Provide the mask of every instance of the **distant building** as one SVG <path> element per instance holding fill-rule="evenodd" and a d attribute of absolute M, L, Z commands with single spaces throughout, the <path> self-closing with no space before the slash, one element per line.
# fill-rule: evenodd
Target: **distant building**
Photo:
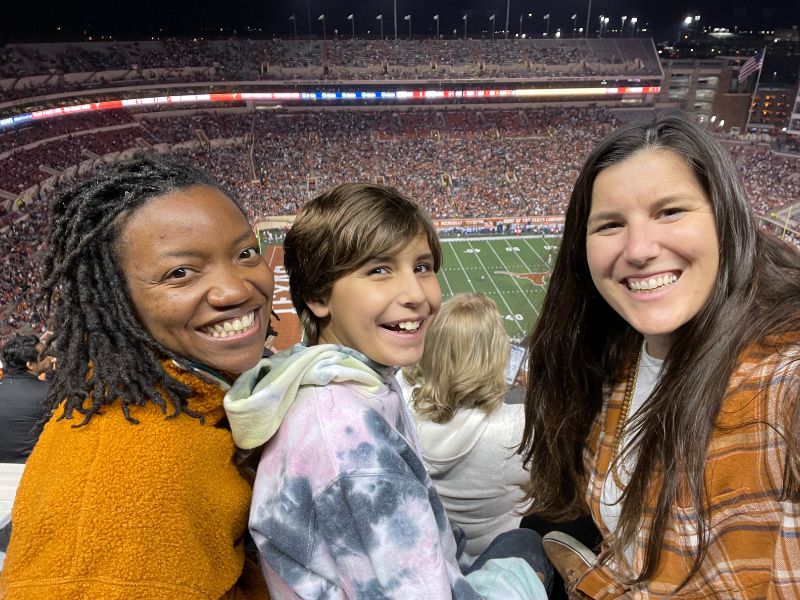
<path fill-rule="evenodd" d="M 752 105 L 752 112 L 750 122 L 750 127 L 768 131 L 785 128 L 789 126 L 798 90 L 797 86 L 760 86 L 755 94 Z"/>
<path fill-rule="evenodd" d="M 800 90 L 799 88 L 793 102 L 789 125 L 787 129 L 787 133 L 800 137 Z"/>
<path fill-rule="evenodd" d="M 741 92 L 737 89 L 736 76 L 739 61 L 735 59 L 721 58 L 700 60 L 684 59 L 666 60 L 662 62 L 664 77 L 657 105 L 664 107 L 673 107 L 695 115 L 699 123 L 723 131 L 729 131 L 733 126 L 743 129 L 747 120 L 747 112 L 750 101 L 750 91 Z"/>

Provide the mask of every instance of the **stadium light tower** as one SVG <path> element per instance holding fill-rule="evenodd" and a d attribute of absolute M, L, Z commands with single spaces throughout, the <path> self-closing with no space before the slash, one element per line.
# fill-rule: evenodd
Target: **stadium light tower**
<path fill-rule="evenodd" d="M 467 36 L 468 14 L 464 14 L 462 18 L 463 18 L 464 24 L 464 38 L 466 41 L 467 37 Z"/>
<path fill-rule="evenodd" d="M 380 39 L 383 40 L 384 38 L 383 20 L 383 16 L 384 15 L 380 14 L 376 16 L 376 20 L 380 22 Z"/>
<path fill-rule="evenodd" d="M 440 39 L 440 23 L 439 14 L 435 14 L 433 17 L 434 22 L 435 20 L 436 28 L 436 40 Z"/>
<path fill-rule="evenodd" d="M 494 40 L 495 34 L 495 23 L 496 15 L 494 12 L 489 18 L 491 33 L 491 39 Z"/>
<path fill-rule="evenodd" d="M 620 36 L 624 35 L 625 23 L 627 19 L 627 15 L 623 15 L 621 18 L 621 25 Z"/>
<path fill-rule="evenodd" d="M 412 16 L 411 14 L 407 14 L 404 18 L 408 23 L 408 39 L 411 40 L 411 24 Z"/>
<path fill-rule="evenodd" d="M 602 38 L 603 32 L 604 15 L 601 14 L 599 17 L 600 26 L 599 33 L 598 37 Z"/>
<path fill-rule="evenodd" d="M 631 17 L 630 21 L 631 25 L 631 31 L 630 38 L 634 37 L 635 30 L 638 19 L 637 17 Z"/>
<path fill-rule="evenodd" d="M 589 0 L 587 12 L 585 31 L 585 37 L 588 38 L 589 34 L 590 19 L 591 11 L 591 0 Z"/>
<path fill-rule="evenodd" d="M 683 21 L 683 25 L 686 30 L 685 36 L 680 28 L 678 32 L 678 37 L 676 41 L 680 41 L 682 37 L 688 38 L 690 33 L 692 20 L 692 16 L 687 16 Z"/>

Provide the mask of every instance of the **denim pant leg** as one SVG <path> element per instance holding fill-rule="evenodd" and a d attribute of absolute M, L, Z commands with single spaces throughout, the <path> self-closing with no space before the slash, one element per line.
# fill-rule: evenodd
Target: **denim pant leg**
<path fill-rule="evenodd" d="M 10 522 L 0 530 L 0 552 L 6 552 L 10 540 L 12 525 Z"/>
<path fill-rule="evenodd" d="M 544 575 L 544 586 L 549 596 L 552 590 L 553 580 L 553 568 L 544 551 L 541 536 L 533 530 L 527 529 L 514 529 L 497 536 L 480 556 L 464 571 L 465 575 L 482 568 L 488 560 L 498 558 L 519 557 L 526 561 L 536 572 Z"/>

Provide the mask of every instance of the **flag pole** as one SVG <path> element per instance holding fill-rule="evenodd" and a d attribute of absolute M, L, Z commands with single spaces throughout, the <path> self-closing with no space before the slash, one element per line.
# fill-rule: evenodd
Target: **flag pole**
<path fill-rule="evenodd" d="M 781 237 L 781 239 L 785 239 L 789 223 L 790 223 L 791 216 L 794 205 L 790 205 L 788 210 Z"/>
<path fill-rule="evenodd" d="M 762 54 L 756 81 L 754 89 L 751 95 L 751 101 L 749 106 L 747 119 L 745 129 L 746 135 L 749 131 L 749 126 L 751 121 L 751 117 L 755 109 L 754 108 L 753 104 L 760 82 L 761 73 L 762 73 L 764 65 L 766 49 L 766 44 L 762 50 Z"/>

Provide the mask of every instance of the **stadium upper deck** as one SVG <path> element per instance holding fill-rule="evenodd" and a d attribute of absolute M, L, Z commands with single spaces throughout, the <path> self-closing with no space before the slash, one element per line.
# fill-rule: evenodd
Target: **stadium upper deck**
<path fill-rule="evenodd" d="M 37 44 L 15 44 L 0 48 L 0 110 L 16 105 L 18 100 L 112 88 L 199 82 L 225 82 L 273 84 L 287 82 L 400 81 L 475 79 L 546 80 L 595 80 L 602 78 L 658 81 L 663 74 L 651 39 L 581 39 L 474 40 L 311 40 L 239 40 L 217 41 L 195 40 Z"/>

